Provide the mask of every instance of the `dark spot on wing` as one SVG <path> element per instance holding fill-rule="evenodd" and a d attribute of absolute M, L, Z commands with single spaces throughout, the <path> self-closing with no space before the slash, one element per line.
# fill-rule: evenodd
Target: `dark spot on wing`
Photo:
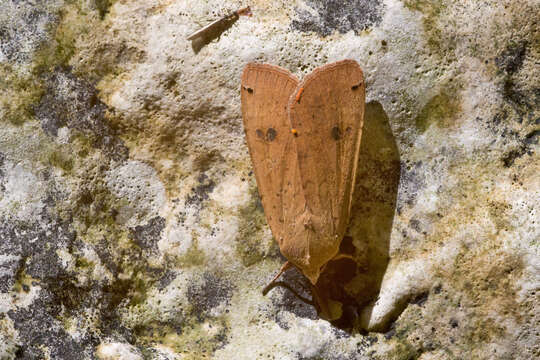
<path fill-rule="evenodd" d="M 266 137 L 267 141 L 272 141 L 276 138 L 277 134 L 276 130 L 272 128 L 269 128 L 267 131 Z"/>
<path fill-rule="evenodd" d="M 256 132 L 257 137 L 263 139 L 264 137 L 264 133 L 259 129 L 257 129 Z"/>
<path fill-rule="evenodd" d="M 337 126 L 336 126 L 332 128 L 332 138 L 337 141 L 341 139 L 342 135 L 342 133 L 339 127 Z"/>

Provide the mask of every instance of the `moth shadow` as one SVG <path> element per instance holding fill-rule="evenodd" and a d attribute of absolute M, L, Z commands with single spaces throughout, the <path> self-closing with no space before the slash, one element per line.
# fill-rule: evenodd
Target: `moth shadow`
<path fill-rule="evenodd" d="M 192 48 L 196 55 L 198 54 L 202 48 L 221 36 L 224 32 L 231 28 L 238 19 L 239 18 L 233 19 L 218 24 L 214 27 L 209 29 L 198 37 L 194 38 L 192 41 Z"/>
<path fill-rule="evenodd" d="M 366 107 L 350 222 L 347 235 L 342 242 L 339 252 L 351 255 L 354 261 L 346 258 L 330 262 L 316 285 L 320 294 L 325 294 L 330 300 L 342 303 L 342 313 L 340 319 L 332 321 L 333 325 L 343 330 L 350 331 L 354 329 L 361 331 L 359 318 L 363 308 L 376 299 L 380 291 L 382 280 L 388 264 L 390 236 L 395 212 L 400 174 L 400 160 L 398 148 L 390 126 L 388 116 L 379 102 L 369 102 Z"/>

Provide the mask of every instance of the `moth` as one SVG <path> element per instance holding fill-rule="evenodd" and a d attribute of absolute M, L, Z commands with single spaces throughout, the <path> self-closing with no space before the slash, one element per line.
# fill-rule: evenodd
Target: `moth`
<path fill-rule="evenodd" d="M 249 6 L 233 12 L 207 25 L 188 36 L 186 40 L 193 40 L 200 37 L 203 37 L 214 32 L 222 32 L 224 28 L 226 28 L 237 20 L 241 15 L 248 16 L 252 16 L 251 8 Z"/>
<path fill-rule="evenodd" d="M 319 67 L 300 81 L 290 71 L 268 64 L 250 63 L 245 66 L 241 81 L 241 93 L 242 113 L 245 133 L 259 192 L 267 221 L 282 253 L 288 260 L 266 289 L 288 268 L 295 266 L 315 285 L 326 264 L 331 261 L 347 255 L 339 254 L 339 247 L 345 233 L 350 216 L 361 137 L 365 105 L 365 86 L 363 72 L 355 60 L 344 60 Z"/>

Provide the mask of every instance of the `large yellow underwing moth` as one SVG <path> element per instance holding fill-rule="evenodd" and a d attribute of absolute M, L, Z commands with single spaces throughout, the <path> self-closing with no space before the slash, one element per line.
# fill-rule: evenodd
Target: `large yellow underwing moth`
<path fill-rule="evenodd" d="M 274 280 L 287 268 L 294 265 L 315 285 L 324 266 L 330 261 L 339 257 L 338 251 L 349 220 L 362 131 L 365 102 L 365 86 L 362 70 L 355 60 L 344 60 L 317 68 L 301 81 L 288 71 L 273 65 L 253 63 L 247 64 L 242 74 L 241 89 L 242 112 L 245 132 L 260 196 L 268 223 L 282 253 L 288 260 Z"/>

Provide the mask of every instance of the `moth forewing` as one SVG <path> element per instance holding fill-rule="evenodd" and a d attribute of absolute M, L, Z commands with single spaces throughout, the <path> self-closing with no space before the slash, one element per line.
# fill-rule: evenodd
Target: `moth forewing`
<path fill-rule="evenodd" d="M 352 60 L 345 60 L 317 68 L 297 85 L 296 91 L 289 98 L 289 118 L 292 128 L 296 130 L 295 141 L 301 185 L 306 204 L 305 212 L 297 219 L 296 229 L 305 229 L 308 246 L 307 258 L 299 267 L 314 284 L 323 266 L 337 254 L 349 220 L 365 105 L 365 90 L 363 74 L 358 64 Z"/>
<path fill-rule="evenodd" d="M 289 96 L 294 90 L 298 82 L 297 78 L 289 72 L 276 66 L 265 64 L 250 63 L 245 68 L 242 76 L 241 91 L 242 111 L 245 133 L 260 196 L 268 223 L 280 247 L 286 236 L 287 219 L 295 217 L 294 204 L 300 201 L 301 193 L 298 174 L 296 155 L 288 117 L 287 107 Z"/>

